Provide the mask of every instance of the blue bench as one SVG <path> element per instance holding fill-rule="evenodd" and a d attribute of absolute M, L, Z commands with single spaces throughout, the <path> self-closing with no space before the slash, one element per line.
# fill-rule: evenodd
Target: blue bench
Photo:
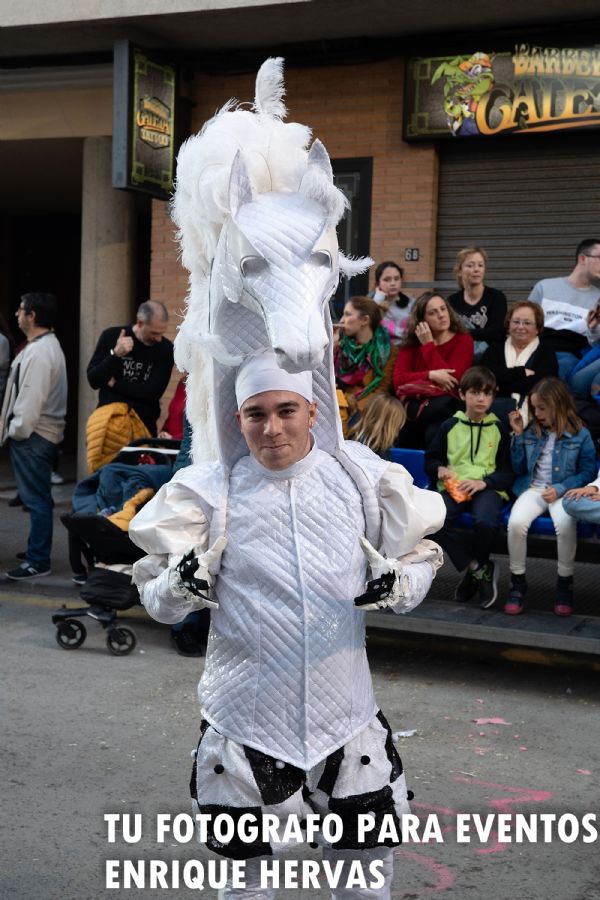
<path fill-rule="evenodd" d="M 425 469 L 425 451 L 420 449 L 392 448 L 388 454 L 390 461 L 401 464 L 410 472 L 416 485 L 420 488 L 426 489 L 430 488 L 430 482 Z M 540 536 L 555 537 L 554 525 L 550 516 L 540 516 L 533 521 L 528 534 Z M 596 536 L 596 530 L 594 526 L 588 523 L 578 522 L 577 527 L 578 538 L 583 540 L 592 539 Z M 474 523 L 470 513 L 464 511 L 459 518 L 457 523 L 459 527 L 472 528 Z M 502 514 L 502 523 L 506 531 L 509 516 L 513 503 L 507 503 Z"/>

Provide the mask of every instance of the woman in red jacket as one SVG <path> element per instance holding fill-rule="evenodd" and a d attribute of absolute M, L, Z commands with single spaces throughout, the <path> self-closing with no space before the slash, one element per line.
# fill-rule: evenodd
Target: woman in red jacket
<path fill-rule="evenodd" d="M 464 372 L 473 364 L 474 342 L 452 308 L 440 294 L 429 291 L 419 297 L 412 310 L 409 325 L 396 359 L 393 376 L 394 391 L 406 404 L 408 421 L 399 438 L 402 446 L 424 448 L 440 422 L 450 417 L 461 406 L 457 391 L 458 383 Z"/>

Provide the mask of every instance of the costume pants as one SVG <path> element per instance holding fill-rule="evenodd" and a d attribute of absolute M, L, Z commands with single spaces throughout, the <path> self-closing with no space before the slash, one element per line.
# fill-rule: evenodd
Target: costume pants
<path fill-rule="evenodd" d="M 370 879 L 369 872 L 369 864 L 375 860 L 382 861 L 383 865 L 379 870 L 385 879 L 385 884 L 379 888 L 357 888 L 336 887 L 331 894 L 332 900 L 389 900 L 393 875 L 393 848 L 379 847 L 369 850 L 361 851 L 359 856 L 363 869 L 365 879 L 368 885 Z M 246 861 L 245 888 L 234 888 L 229 885 L 219 891 L 219 900 L 234 900 L 238 898 L 245 900 L 275 900 L 278 891 L 270 887 L 261 887 L 260 870 L 262 861 L 272 862 L 274 857 L 260 857 Z M 325 848 L 323 852 L 323 858 L 329 861 L 334 868 L 338 861 L 345 863 L 340 879 L 340 886 L 347 882 L 349 864 L 357 858 L 356 852 L 348 851 L 339 851 Z"/>
<path fill-rule="evenodd" d="M 563 509 L 572 517 L 576 520 L 598 525 L 600 524 L 600 500 L 595 500 L 585 497 L 578 500 L 574 499 L 562 499 Z"/>
<path fill-rule="evenodd" d="M 224 845 L 209 825 L 206 839 L 208 848 L 221 856 L 246 860 L 245 889 L 226 887 L 221 896 L 225 898 L 245 897 L 255 900 L 270 900 L 276 895 L 271 886 L 260 886 L 261 860 L 274 861 L 306 839 L 319 841 L 323 846 L 323 859 L 345 862 L 340 883 L 332 895 L 338 900 L 389 899 L 393 868 L 393 848 L 378 843 L 378 835 L 384 821 L 394 820 L 398 834 L 401 829 L 401 816 L 410 810 L 402 764 L 393 744 L 391 729 L 380 711 L 355 737 L 306 772 L 225 737 L 207 722 L 203 722 L 191 782 L 194 811 L 215 816 L 224 813 L 235 821 L 248 812 L 259 822 L 264 813 L 274 814 L 279 822 L 280 841 L 259 833 L 250 844 L 235 836 Z M 314 836 L 290 837 L 287 844 L 280 842 L 286 825 L 292 817 L 304 830 L 308 816 L 320 815 L 320 822 L 330 813 L 337 816 L 343 827 L 339 840 L 329 845 L 319 833 Z M 377 878 L 368 868 L 376 859 L 384 864 L 376 870 L 386 879 L 383 887 L 346 888 L 350 863 L 360 861 L 367 886 Z M 357 815 L 367 813 L 374 819 L 375 827 L 360 840 L 357 828 Z"/>
<path fill-rule="evenodd" d="M 24 505 L 30 509 L 30 529 L 27 548 L 27 561 L 38 569 L 48 569 L 50 565 L 53 525 L 53 502 L 51 494 L 51 475 L 58 452 L 58 446 L 34 432 L 29 438 L 20 441 L 9 439 L 9 453 L 16 481 L 18 493 Z"/>
<path fill-rule="evenodd" d="M 476 560 L 479 566 L 485 565 L 489 560 L 494 541 L 500 522 L 500 517 L 505 501 L 496 491 L 487 488 L 473 495 L 473 500 L 457 503 L 445 490 L 442 495 L 447 511 L 444 527 L 430 538 L 437 542 L 448 555 L 456 569 L 460 572 L 464 570 L 472 560 Z M 468 512 L 474 517 L 473 533 L 457 530 L 456 523 L 462 512 Z"/>
<path fill-rule="evenodd" d="M 526 574 L 527 534 L 530 526 L 534 519 L 548 512 L 552 518 L 557 538 L 558 575 L 565 577 L 573 575 L 577 542 L 576 521 L 565 511 L 561 498 L 549 503 L 541 498 L 543 487 L 528 489 L 518 497 L 512 509 L 508 524 L 508 542 L 510 570 L 514 574 Z"/>

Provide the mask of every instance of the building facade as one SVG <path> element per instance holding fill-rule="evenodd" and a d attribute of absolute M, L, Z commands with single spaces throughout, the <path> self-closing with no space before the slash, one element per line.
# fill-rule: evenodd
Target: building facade
<path fill-rule="evenodd" d="M 560 3 L 536 3 L 527 12 L 515 4 L 484 12 L 482 20 L 472 23 L 459 3 L 427 5 L 409 15 L 378 0 L 369 5 L 332 2 L 224 3 L 218 5 L 195 2 L 103 4 L 103 18 L 94 4 L 55 3 L 50 11 L 28 4 L 1 3 L 0 91 L 4 127 L 0 139 L 3 186 L 0 220 L 0 311 L 10 319 L 23 290 L 55 290 L 63 307 L 58 331 L 68 357 L 71 382 L 69 445 L 82 447 L 81 429 L 95 401 L 83 373 L 101 329 L 131 320 L 137 303 L 149 296 L 163 301 L 172 312 L 169 334 L 172 338 L 185 303 L 187 276 L 180 266 L 167 200 L 113 187 L 114 46 L 124 39 L 169 61 L 178 70 L 186 132 L 196 132 L 229 97 L 252 100 L 256 68 L 268 54 L 285 56 L 288 119 L 308 123 L 330 152 L 337 181 L 351 200 L 351 211 L 340 227 L 340 242 L 347 251 L 398 261 L 404 268 L 406 290 L 415 294 L 434 284 L 447 292 L 454 288 L 452 269 L 455 253 L 464 245 L 479 244 L 490 253 L 488 281 L 515 299 L 525 296 L 537 278 L 570 272 L 578 240 L 599 234 L 600 168 L 596 130 L 600 121 L 600 66 L 594 37 L 600 17 L 593 3 L 577 2 L 566 17 Z M 361 292 L 372 286 L 372 276 L 341 290 Z"/>

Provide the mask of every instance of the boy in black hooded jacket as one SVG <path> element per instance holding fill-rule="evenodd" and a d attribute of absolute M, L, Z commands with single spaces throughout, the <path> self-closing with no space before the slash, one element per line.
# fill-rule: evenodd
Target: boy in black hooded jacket
<path fill-rule="evenodd" d="M 476 595 L 482 608 L 491 608 L 497 597 L 498 570 L 490 555 L 504 504 L 509 500 L 507 492 L 514 479 L 510 461 L 510 438 L 507 430 L 494 413 L 489 412 L 496 393 L 496 378 L 486 367 L 476 366 L 466 370 L 459 384 L 459 394 L 467 410 L 458 412 L 442 424 L 426 452 L 425 467 L 430 480 L 442 494 L 447 510 L 446 520 L 443 529 L 432 537 L 447 553 L 457 570 L 466 572 L 455 591 L 455 599 L 466 603 Z M 456 524 L 461 513 L 469 511 L 474 518 L 474 527 L 470 541 L 464 531 L 457 531 Z"/>

